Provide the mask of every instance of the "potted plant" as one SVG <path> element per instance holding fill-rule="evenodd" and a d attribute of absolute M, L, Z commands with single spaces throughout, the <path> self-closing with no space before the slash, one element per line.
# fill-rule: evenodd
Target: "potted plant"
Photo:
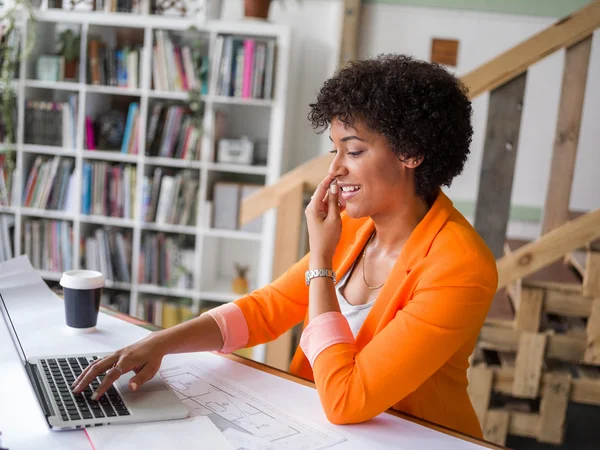
<path fill-rule="evenodd" d="M 61 46 L 59 54 L 65 58 L 64 76 L 64 80 L 77 80 L 77 75 L 80 51 L 80 35 L 76 34 L 72 29 L 66 29 L 59 34 L 59 42 Z"/>

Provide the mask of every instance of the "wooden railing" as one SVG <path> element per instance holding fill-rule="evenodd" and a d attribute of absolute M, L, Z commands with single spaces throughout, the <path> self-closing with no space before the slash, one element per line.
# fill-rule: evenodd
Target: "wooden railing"
<path fill-rule="evenodd" d="M 571 222 L 568 221 L 570 195 L 574 171 L 593 31 L 600 26 L 600 0 L 596 0 L 581 9 L 491 60 L 462 77 L 472 99 L 490 90 L 490 98 L 483 161 L 475 213 L 474 225 L 496 256 L 500 279 L 499 289 L 562 257 L 566 253 L 600 236 L 600 210 L 588 213 Z M 543 237 L 504 257 L 504 249 L 518 144 L 526 77 L 529 66 L 560 49 L 567 49 L 551 168 L 542 227 Z M 273 276 L 277 276 L 298 259 L 296 244 L 300 238 L 304 191 L 313 189 L 325 176 L 332 159 L 329 154 L 313 159 L 282 176 L 278 182 L 264 188 L 242 201 L 240 217 L 241 223 L 246 223 L 272 208 L 278 208 L 277 232 Z M 283 369 L 289 368 L 291 341 L 289 333 L 267 348 L 267 363 Z"/>

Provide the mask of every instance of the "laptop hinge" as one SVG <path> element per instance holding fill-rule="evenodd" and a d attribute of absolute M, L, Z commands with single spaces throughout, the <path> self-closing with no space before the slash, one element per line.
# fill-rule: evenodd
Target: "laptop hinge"
<path fill-rule="evenodd" d="M 51 416 L 55 415 L 49 398 L 43 388 L 43 385 L 41 381 L 39 372 L 38 367 L 27 362 L 26 365 L 26 369 L 30 378 L 33 382 L 33 386 L 36 394 L 46 416 Z"/>

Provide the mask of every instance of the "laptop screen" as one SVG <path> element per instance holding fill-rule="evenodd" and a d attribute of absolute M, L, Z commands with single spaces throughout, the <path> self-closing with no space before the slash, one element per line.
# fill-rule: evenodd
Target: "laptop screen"
<path fill-rule="evenodd" d="M 12 321 L 9 314 L 8 309 L 5 303 L 1 293 L 0 294 L 0 309 L 5 320 L 9 331 L 15 347 L 24 366 L 26 365 L 27 361 L 26 356 L 20 342 Z"/>

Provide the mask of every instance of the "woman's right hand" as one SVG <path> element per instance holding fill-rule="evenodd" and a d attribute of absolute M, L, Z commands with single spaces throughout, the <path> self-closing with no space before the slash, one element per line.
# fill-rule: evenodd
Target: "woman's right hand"
<path fill-rule="evenodd" d="M 87 367 L 72 385 L 73 393 L 77 394 L 83 391 L 101 373 L 107 373 L 92 397 L 93 400 L 98 400 L 110 387 L 116 380 L 129 371 L 133 371 L 137 374 L 129 381 L 129 388 L 134 391 L 140 386 L 154 377 L 158 371 L 165 353 L 161 350 L 159 333 L 154 333 L 138 342 L 117 351 L 111 355 L 95 361 Z"/>

